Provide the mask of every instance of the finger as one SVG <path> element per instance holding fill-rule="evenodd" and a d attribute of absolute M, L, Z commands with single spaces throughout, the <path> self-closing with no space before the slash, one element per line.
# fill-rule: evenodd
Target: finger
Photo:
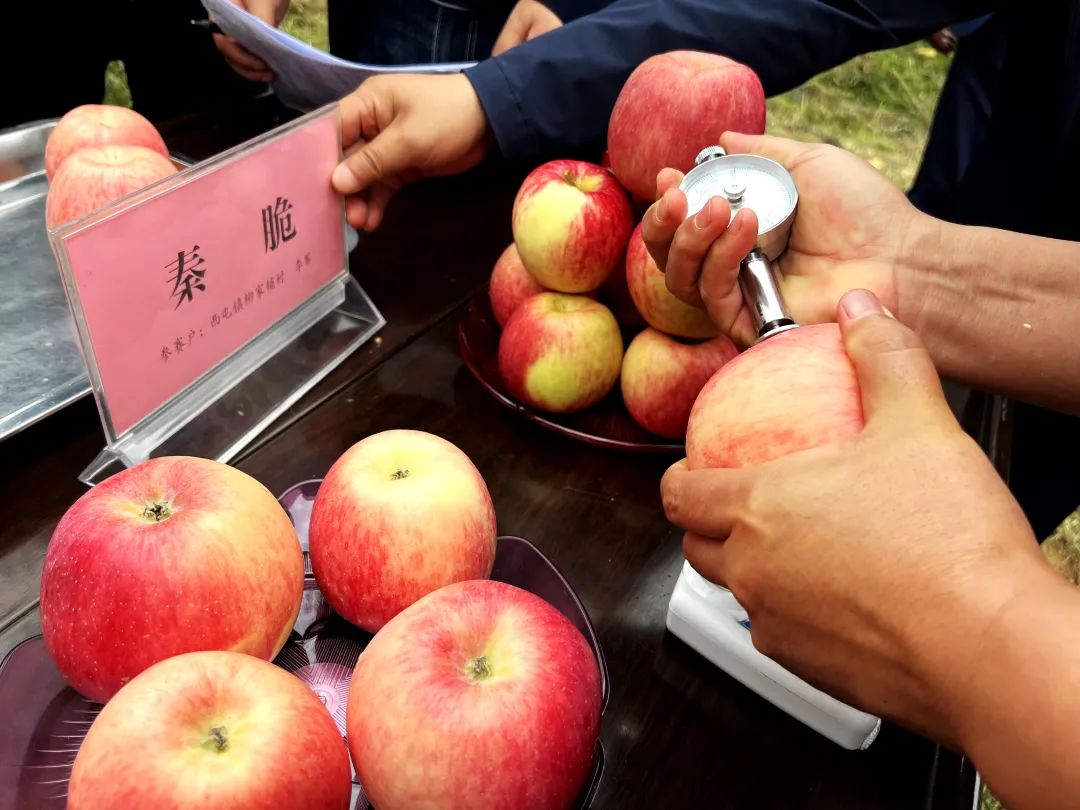
<path fill-rule="evenodd" d="M 876 297 L 867 290 L 854 290 L 844 295 L 838 304 L 837 317 L 847 352 L 855 368 L 861 393 L 864 417 L 868 426 L 876 421 L 947 420 L 950 424 L 954 421 L 944 396 L 939 377 L 928 352 L 912 330 L 887 314 Z"/>
<path fill-rule="evenodd" d="M 249 52 L 233 39 L 214 34 L 219 50 L 233 69 L 246 78 L 253 81 L 272 81 L 274 75 L 264 61 Z"/>
<path fill-rule="evenodd" d="M 368 213 L 368 204 L 364 195 L 355 195 L 347 198 L 345 203 L 346 209 L 346 219 L 351 226 L 358 230 L 365 230 Z"/>
<path fill-rule="evenodd" d="M 675 465 L 666 472 L 661 483 L 661 494 L 666 516 L 670 522 L 685 530 L 715 538 L 725 538 L 730 534 L 735 522 L 742 513 L 748 490 L 756 473 L 752 468 L 729 469 L 711 468 L 691 471 L 684 466 Z"/>
<path fill-rule="evenodd" d="M 368 209 L 367 220 L 365 224 L 365 230 L 372 231 L 379 227 L 385 215 L 385 211 L 389 201 L 396 191 L 397 187 L 387 184 L 378 184 L 372 188 L 368 203 Z"/>
<path fill-rule="evenodd" d="M 705 259 L 699 284 L 699 293 L 710 319 L 726 334 L 742 346 L 752 345 L 757 340 L 757 332 L 754 327 L 750 308 L 752 304 L 745 301 L 738 281 L 741 261 L 753 247 L 757 240 L 758 227 L 756 214 L 748 209 L 744 209 L 736 215 L 727 231 L 711 245 Z"/>
<path fill-rule="evenodd" d="M 668 252 L 665 271 L 667 287 L 675 296 L 692 305 L 701 306 L 699 283 L 704 261 L 713 243 L 727 230 L 731 215 L 729 203 L 722 197 L 713 197 L 695 214 L 686 220 L 678 227 Z"/>
<path fill-rule="evenodd" d="M 745 154 L 754 154 L 771 159 L 789 168 L 815 149 L 816 145 L 768 135 L 752 135 L 728 131 L 721 136 L 720 143 L 730 153 Z"/>
<path fill-rule="evenodd" d="M 416 157 L 408 145 L 408 141 L 401 135 L 401 127 L 391 124 L 388 128 L 348 156 L 335 168 L 331 178 L 333 187 L 341 194 L 354 194 L 370 187 L 376 183 L 387 180 L 412 168 L 416 162 Z"/>
<path fill-rule="evenodd" d="M 657 181 L 656 200 L 660 199 L 669 189 L 678 187 L 683 180 L 685 175 L 681 172 L 675 169 L 669 168 L 664 168 L 657 175 Z"/>
<path fill-rule="evenodd" d="M 665 271 L 672 240 L 677 230 L 685 219 L 687 202 L 684 194 L 676 189 L 669 188 L 647 211 L 642 220 L 642 238 L 649 253 L 660 270 Z"/>
<path fill-rule="evenodd" d="M 722 587 L 726 587 L 726 541 L 703 536 L 692 532 L 688 532 L 684 535 L 683 546 L 684 555 L 691 567 L 706 579 Z"/>

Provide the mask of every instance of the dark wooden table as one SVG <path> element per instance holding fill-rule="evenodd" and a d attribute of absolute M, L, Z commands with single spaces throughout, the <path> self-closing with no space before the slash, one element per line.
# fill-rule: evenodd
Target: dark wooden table
<path fill-rule="evenodd" d="M 602 729 L 606 765 L 595 808 L 970 808 L 973 773 L 960 757 L 888 724 L 868 752 L 847 752 L 812 732 L 725 675 L 664 630 L 666 607 L 682 561 L 679 535 L 664 519 L 658 496 L 658 480 L 671 459 L 621 453 L 576 443 L 530 423 L 492 401 L 464 368 L 456 351 L 455 330 L 465 302 L 483 286 L 495 258 L 510 240 L 509 209 L 522 172 L 497 167 L 457 179 L 417 185 L 401 193 L 379 233 L 364 237 L 352 257 L 352 270 L 388 319 L 380 341 L 362 349 L 285 415 L 235 463 L 276 492 L 304 479 L 320 477 L 349 445 L 374 431 L 405 427 L 436 432 L 458 445 L 473 459 L 491 488 L 501 532 L 530 538 L 563 570 L 588 609 L 608 660 L 612 690 Z M 0 656 L 39 630 L 36 606 L 40 568 L 50 533 L 65 508 L 85 490 L 75 477 L 101 447 L 102 435 L 92 401 L 85 400 L 0 446 Z M 182 122 L 169 132 L 170 145 L 198 159 L 269 127 L 277 113 L 272 108 L 215 124 Z M 998 413 L 983 397 L 952 391 L 955 409 L 998 461 L 1007 451 L 994 443 Z"/>

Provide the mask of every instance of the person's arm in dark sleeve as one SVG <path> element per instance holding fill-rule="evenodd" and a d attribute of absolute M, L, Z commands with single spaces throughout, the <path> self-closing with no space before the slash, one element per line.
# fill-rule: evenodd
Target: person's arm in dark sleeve
<path fill-rule="evenodd" d="M 719 53 L 751 66 L 757 72 L 768 95 L 783 92 L 859 54 L 892 47 L 920 39 L 950 23 L 994 10 L 994 0 L 691 0 L 621 0 L 467 70 L 504 157 L 521 158 L 573 151 L 602 142 L 616 97 L 631 71 L 649 56 L 672 50 L 698 50 Z"/>

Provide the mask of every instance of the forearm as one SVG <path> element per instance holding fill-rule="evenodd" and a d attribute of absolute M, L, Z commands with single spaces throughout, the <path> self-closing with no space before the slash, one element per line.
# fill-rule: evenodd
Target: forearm
<path fill-rule="evenodd" d="M 1080 795 L 1080 772 L 1072 752 L 1080 748 L 1080 594 L 1053 571 L 1046 570 L 1001 609 L 978 654 L 968 688 L 953 698 L 960 711 L 959 738 L 966 754 L 970 757 L 991 788 L 1009 810 L 1074 808 Z"/>
<path fill-rule="evenodd" d="M 899 317 L 915 329 L 928 347 L 942 375 L 970 385 L 1072 413 L 1080 413 L 1080 341 L 1076 340 L 1075 323 L 1080 302 L 1080 244 L 1024 235 L 995 229 L 960 226 L 927 219 L 905 249 L 910 261 L 898 271 Z"/>
<path fill-rule="evenodd" d="M 688 49 L 719 53 L 751 66 L 758 74 L 768 95 L 783 92 L 860 53 L 891 47 L 920 38 L 948 23 L 983 13 L 993 0 L 865 0 L 856 3 L 821 0 L 620 0 L 599 11 L 577 20 L 551 34 L 523 44 L 468 71 L 493 128 L 503 154 L 508 157 L 535 157 L 594 145 L 603 139 L 617 94 L 633 69 L 648 57 L 671 50 Z"/>

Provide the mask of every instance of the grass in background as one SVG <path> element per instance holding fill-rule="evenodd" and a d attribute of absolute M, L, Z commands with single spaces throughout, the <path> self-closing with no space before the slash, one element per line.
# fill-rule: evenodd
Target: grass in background
<path fill-rule="evenodd" d="M 768 132 L 809 141 L 822 141 L 841 146 L 863 156 L 902 188 L 907 189 L 914 178 L 949 60 L 923 42 L 898 49 L 861 56 L 817 77 L 789 93 L 770 99 L 768 106 Z M 286 32 L 324 51 L 329 49 L 325 0 L 292 0 L 289 13 L 281 26 Z M 113 62 L 106 73 L 105 103 L 132 105 L 122 62 Z"/>

